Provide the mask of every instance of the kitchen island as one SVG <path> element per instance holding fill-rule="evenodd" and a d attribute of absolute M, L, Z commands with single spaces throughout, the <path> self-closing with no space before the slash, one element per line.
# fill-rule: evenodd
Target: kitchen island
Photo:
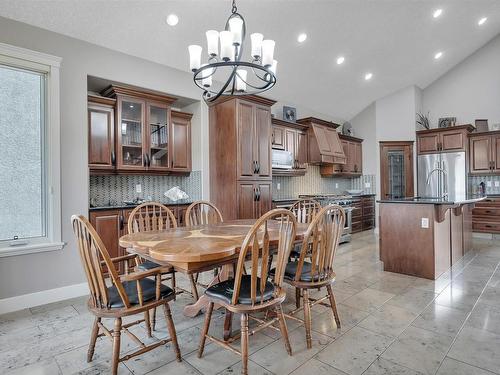
<path fill-rule="evenodd" d="M 399 273 L 430 279 L 436 279 L 450 268 L 468 252 L 472 249 L 472 210 L 475 203 L 485 199 L 484 197 L 474 197 L 469 199 L 447 200 L 436 198 L 417 198 L 387 199 L 376 201 L 380 204 L 379 215 L 379 234 L 380 258 L 384 265 L 384 271 Z"/>

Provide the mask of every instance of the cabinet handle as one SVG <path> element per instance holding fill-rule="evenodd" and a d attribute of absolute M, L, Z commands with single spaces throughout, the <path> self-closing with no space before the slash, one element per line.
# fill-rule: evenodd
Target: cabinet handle
<path fill-rule="evenodd" d="M 112 151 L 111 154 L 111 164 L 114 165 L 116 164 L 116 156 L 115 151 Z"/>
<path fill-rule="evenodd" d="M 149 154 L 146 154 L 146 157 L 147 167 L 150 167 L 151 164 L 151 160 Z"/>
<path fill-rule="evenodd" d="M 260 173 L 260 164 L 257 160 L 256 162 L 257 169 L 256 173 Z"/>
<path fill-rule="evenodd" d="M 174 166 L 174 160 L 171 160 L 171 168 L 175 167 Z"/>
<path fill-rule="evenodd" d="M 124 228 L 124 219 L 123 215 L 120 215 L 119 218 L 119 226 L 120 230 L 123 230 Z"/>
<path fill-rule="evenodd" d="M 260 201 L 260 195 L 261 197 L 260 189 L 261 188 L 257 188 L 257 201 Z"/>
<path fill-rule="evenodd" d="M 257 197 L 256 188 L 255 187 L 253 188 L 254 194 L 254 201 L 257 201 Z"/>
<path fill-rule="evenodd" d="M 275 137 L 274 132 L 272 132 L 271 137 L 271 144 L 275 144 Z"/>
<path fill-rule="evenodd" d="M 146 167 L 147 167 L 147 164 L 146 155 L 144 152 L 143 157 L 143 166 Z"/>

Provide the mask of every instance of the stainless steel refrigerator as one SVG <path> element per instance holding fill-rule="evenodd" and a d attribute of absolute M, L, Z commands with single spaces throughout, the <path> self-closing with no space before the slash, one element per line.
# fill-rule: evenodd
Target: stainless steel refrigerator
<path fill-rule="evenodd" d="M 422 155 L 418 156 L 417 162 L 418 196 L 428 198 L 444 198 L 452 201 L 465 199 L 467 190 L 466 167 L 466 161 L 465 152 L 457 152 L 453 153 L 441 153 Z"/>

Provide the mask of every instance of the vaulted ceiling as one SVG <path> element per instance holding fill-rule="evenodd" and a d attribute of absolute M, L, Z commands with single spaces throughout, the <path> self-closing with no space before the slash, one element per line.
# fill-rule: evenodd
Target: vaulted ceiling
<path fill-rule="evenodd" d="M 347 120 L 374 100 L 412 84 L 424 88 L 455 65 L 500 33 L 500 1 L 496 0 L 330 0 L 238 0 L 237 5 L 247 22 L 247 36 L 253 32 L 259 32 L 276 41 L 276 58 L 278 62 L 278 83 L 268 96 L 308 107 L 314 110 Z M 231 8 L 230 0 L 185 0 L 181 1 L 151 0 L 144 1 L 134 0 L 118 1 L 100 0 L 1 0 L 0 15 L 183 70 L 188 71 L 188 44 L 200 44 L 206 49 L 205 31 L 209 29 L 222 30 Z M 169 13 L 178 14 L 180 21 L 176 27 L 167 26 L 166 18 Z M 298 33 L 307 32 L 307 40 L 301 44 L 297 41 Z M 432 15 L 436 8 L 444 9 L 442 15 L 435 19 Z M 336 65 L 337 56 L 346 56 L 343 65 Z M 489 18 L 484 25 L 478 26 L 477 21 L 484 16 Z M 364 78 L 366 72 L 373 72 L 373 78 L 366 82 Z M 442 50 L 443 56 L 436 61 L 434 54 Z"/>

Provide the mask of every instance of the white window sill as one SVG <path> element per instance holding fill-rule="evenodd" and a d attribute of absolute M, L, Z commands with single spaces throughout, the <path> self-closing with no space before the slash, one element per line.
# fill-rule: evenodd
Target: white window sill
<path fill-rule="evenodd" d="M 41 243 L 24 245 L 20 246 L 16 246 L 0 247 L 0 257 L 7 257 L 11 256 L 24 255 L 34 253 L 53 251 L 60 250 L 65 246 L 65 242 L 55 242 L 53 243 Z"/>

